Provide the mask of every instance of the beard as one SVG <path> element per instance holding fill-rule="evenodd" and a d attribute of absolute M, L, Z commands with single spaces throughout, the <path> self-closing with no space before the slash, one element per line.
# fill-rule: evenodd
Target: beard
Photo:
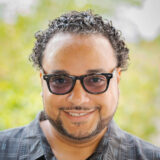
<path fill-rule="evenodd" d="M 83 142 L 87 140 L 89 140 L 96 136 L 97 135 L 105 128 L 107 128 L 107 127 L 112 119 L 115 112 L 110 116 L 106 118 L 102 119 L 100 112 L 100 108 L 96 107 L 98 110 L 98 121 L 96 126 L 89 134 L 88 132 L 85 134 L 79 134 L 78 136 L 70 133 L 66 130 L 60 117 L 61 113 L 61 111 L 64 109 L 60 109 L 59 113 L 56 120 L 52 119 L 50 116 L 49 117 L 45 111 L 44 110 L 46 117 L 46 119 L 48 119 L 51 125 L 61 134 L 67 138 L 75 142 Z M 73 123 L 78 126 L 82 124 L 78 123 Z M 80 107 L 75 107 L 78 109 L 83 109 Z"/>

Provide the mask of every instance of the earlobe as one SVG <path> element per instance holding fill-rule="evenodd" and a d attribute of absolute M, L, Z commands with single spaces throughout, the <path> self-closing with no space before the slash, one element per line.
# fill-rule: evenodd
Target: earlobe
<path fill-rule="evenodd" d="M 40 94 L 42 97 L 43 99 L 43 92 L 40 93 Z"/>
<path fill-rule="evenodd" d="M 43 78 L 42 77 L 43 75 L 41 71 L 40 70 L 40 74 L 39 74 L 41 81 L 41 85 L 43 82 Z"/>
<path fill-rule="evenodd" d="M 40 78 L 42 78 L 42 73 L 40 71 Z"/>
<path fill-rule="evenodd" d="M 121 72 L 121 68 L 117 68 L 117 82 L 119 83 L 120 82 Z"/>

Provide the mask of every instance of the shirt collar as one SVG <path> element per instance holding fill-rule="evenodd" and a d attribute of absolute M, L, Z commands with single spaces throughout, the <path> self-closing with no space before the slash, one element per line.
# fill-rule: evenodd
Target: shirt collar
<path fill-rule="evenodd" d="M 40 121 L 45 120 L 44 112 L 42 111 L 40 112 L 39 112 L 34 120 L 26 127 L 26 131 L 24 133 L 27 135 L 24 135 L 25 138 L 23 142 L 24 143 L 25 143 L 24 141 L 28 141 L 27 144 L 29 141 L 28 153 L 30 157 L 29 159 L 34 160 L 35 160 L 43 156 L 49 159 L 48 157 L 52 157 L 53 155 L 51 148 L 40 126 Z"/>
<path fill-rule="evenodd" d="M 27 135 L 24 135 L 25 138 L 22 143 L 26 143 L 24 142 L 26 141 L 30 142 L 30 145 L 28 149 L 29 150 L 28 152 L 30 156 L 30 159 L 33 160 L 37 159 L 43 156 L 47 157 L 47 159 L 52 159 L 48 157 L 54 157 L 50 146 L 40 126 L 40 121 L 42 121 L 46 119 L 43 111 L 42 111 L 40 112 L 39 112 L 34 121 L 33 121 L 26 127 L 26 131 L 24 133 Z M 100 159 L 104 156 L 104 153 L 111 157 L 115 154 L 117 149 L 117 154 L 120 145 L 120 141 L 124 135 L 121 132 L 119 128 L 114 121 L 115 120 L 111 120 L 108 126 L 107 132 L 106 132 L 104 136 L 101 140 L 98 146 L 95 151 L 90 157 Z M 113 151 L 113 145 L 114 147 L 114 154 Z"/>
<path fill-rule="evenodd" d="M 113 118 L 109 123 L 107 131 L 101 140 L 98 146 L 95 151 L 90 157 L 89 159 L 88 157 L 88 160 L 93 159 L 97 159 L 95 160 L 99 159 L 97 160 L 104 159 L 111 160 L 118 156 L 118 152 L 120 147 L 121 141 L 123 138 L 124 140 L 124 135 L 120 128 L 117 125 L 114 121 Z"/>

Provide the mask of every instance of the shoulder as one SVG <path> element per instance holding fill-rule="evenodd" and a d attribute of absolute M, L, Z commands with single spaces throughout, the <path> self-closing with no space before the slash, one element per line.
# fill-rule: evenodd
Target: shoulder
<path fill-rule="evenodd" d="M 142 140 L 142 139 L 127 132 L 119 128 L 118 127 L 118 132 L 120 136 L 119 135 L 120 145 L 120 152 L 124 152 L 128 158 L 129 159 L 133 158 L 143 160 L 160 160 L 160 148 L 146 141 Z"/>
<path fill-rule="evenodd" d="M 16 138 L 14 139 L 18 138 L 18 139 L 22 136 L 24 131 L 26 127 L 27 126 L 22 126 L 24 127 L 20 127 L 4 130 L 5 131 L 0 131 L 0 141 L 7 138 Z"/>
<path fill-rule="evenodd" d="M 6 159 L 10 157 L 11 159 L 15 159 L 17 158 L 17 154 L 19 151 L 20 146 L 22 143 L 20 142 L 24 141 L 22 139 L 24 138 L 26 126 L 25 127 L 21 127 L 12 129 L 5 130 L 0 132 L 0 159 Z"/>
<path fill-rule="evenodd" d="M 41 143 L 41 139 L 43 136 L 42 130 L 41 130 L 39 122 L 41 113 L 41 111 L 32 122 L 25 126 L 11 129 L 5 130 L 0 132 L 0 160 L 3 159 L 7 160 L 8 159 L 35 159 L 41 155 L 39 154 L 43 154 L 43 149 Z"/>
<path fill-rule="evenodd" d="M 160 160 L 160 148 L 141 139 L 140 138 L 133 135 L 125 131 L 120 129 L 114 122 L 113 124 L 110 135 L 111 139 L 111 142 L 112 146 L 117 146 L 117 150 L 119 155 L 117 156 L 120 157 L 127 157 L 127 159 L 131 159 L 148 160 Z"/>
<path fill-rule="evenodd" d="M 125 146 L 128 146 L 128 154 L 132 148 L 136 154 L 137 158 L 142 159 L 150 160 L 154 159 L 155 160 L 159 160 L 160 158 L 160 148 L 146 141 L 145 141 L 138 137 L 124 131 L 122 131 L 124 134 L 125 138 L 123 143 L 121 143 Z"/>

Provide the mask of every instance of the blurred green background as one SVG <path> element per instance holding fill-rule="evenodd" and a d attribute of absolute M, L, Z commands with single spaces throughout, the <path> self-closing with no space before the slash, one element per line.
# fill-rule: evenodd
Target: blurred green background
<path fill-rule="evenodd" d="M 53 19 L 61 14 L 71 10 L 82 10 L 93 9 L 94 12 L 106 16 L 111 17 L 115 14 L 117 6 L 125 4 L 138 7 L 142 6 L 142 1 L 138 0 L 115 0 L 111 1 L 103 0 L 99 1 L 93 0 L 80 0 L 82 1 L 74 0 L 37 0 L 35 4 L 31 8 L 31 12 L 28 14 L 17 13 L 15 20 L 11 19 L 12 23 L 5 20 L 3 16 L 4 4 L 0 4 L 0 130 L 11 128 L 24 125 L 32 121 L 37 113 L 38 112 L 43 109 L 40 93 L 41 91 L 39 75 L 38 71 L 32 67 L 32 64 L 28 61 L 28 57 L 32 50 L 34 43 L 34 33 L 41 29 L 45 29 L 48 25 L 48 21 Z M 116 121 L 120 127 L 150 142 L 160 146 L 160 33 L 155 38 L 149 41 L 142 38 L 135 42 L 127 42 L 128 46 L 130 49 L 130 64 L 128 70 L 122 73 L 122 76 L 120 86 L 120 94 L 119 107 L 115 116 Z"/>

